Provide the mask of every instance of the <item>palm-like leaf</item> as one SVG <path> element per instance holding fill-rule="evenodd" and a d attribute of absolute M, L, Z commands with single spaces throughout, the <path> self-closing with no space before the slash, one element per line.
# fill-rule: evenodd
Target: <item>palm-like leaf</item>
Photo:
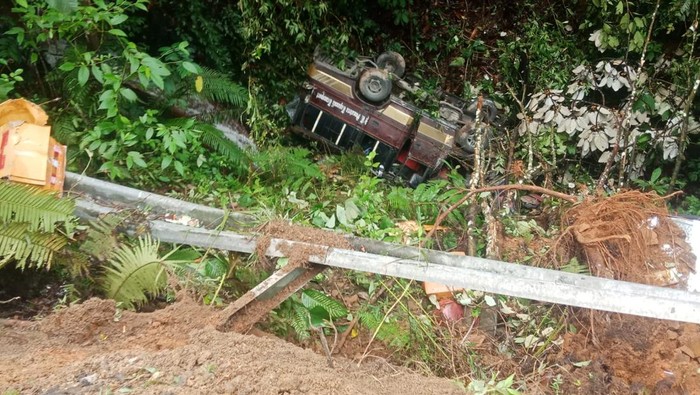
<path fill-rule="evenodd" d="M 248 90 L 244 87 L 232 81 L 227 75 L 212 69 L 201 67 L 201 71 L 200 75 L 203 82 L 203 88 L 200 94 L 209 100 L 224 104 L 228 104 L 238 108 L 245 108 L 248 98 Z"/>
<path fill-rule="evenodd" d="M 191 127 L 201 132 L 201 140 L 203 144 L 213 149 L 220 154 L 227 158 L 227 163 L 237 174 L 241 175 L 247 172 L 250 160 L 246 152 L 235 143 L 225 136 L 223 132 L 212 125 L 205 123 L 195 121 Z M 192 121 L 190 118 L 180 118 L 168 120 L 167 125 L 174 126 L 184 127 Z"/>
<path fill-rule="evenodd" d="M 53 233 L 57 222 L 69 223 L 73 216 L 74 200 L 66 198 L 60 198 L 54 193 L 29 186 L 0 181 L 0 223 L 28 223 L 30 231 L 40 231 L 48 233 Z"/>
<path fill-rule="evenodd" d="M 302 303 L 306 309 L 311 310 L 315 308 L 320 308 L 332 319 L 340 318 L 348 314 L 347 308 L 341 303 L 322 292 L 312 289 L 307 289 L 302 292 L 301 297 Z"/>
<path fill-rule="evenodd" d="M 31 231 L 29 223 L 11 223 L 0 226 L 0 269 L 11 260 L 15 260 L 19 269 L 24 269 L 29 261 L 35 267 L 45 267 L 50 268 L 53 256 L 57 252 L 63 248 L 68 242 L 68 238 L 60 234 Z"/>
<path fill-rule="evenodd" d="M 160 294 L 167 287 L 167 278 L 166 267 L 169 262 L 158 255 L 159 242 L 154 240 L 149 236 L 139 238 L 137 245 L 122 245 L 115 251 L 106 268 L 102 283 L 107 296 L 119 302 L 124 306 L 131 309 L 148 301 L 149 297 Z"/>

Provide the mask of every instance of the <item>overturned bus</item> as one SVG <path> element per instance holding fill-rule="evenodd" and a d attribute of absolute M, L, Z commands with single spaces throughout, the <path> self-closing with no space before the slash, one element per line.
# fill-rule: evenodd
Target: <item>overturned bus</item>
<path fill-rule="evenodd" d="M 414 187 L 423 181 L 439 174 L 447 160 L 464 161 L 474 152 L 474 128 L 477 111 L 480 115 L 481 123 L 486 128 L 496 117 L 496 106 L 489 100 L 467 102 L 459 98 L 444 94 L 439 95 L 439 116 L 430 116 L 428 112 L 403 99 L 406 93 L 416 92 L 416 88 L 402 79 L 406 64 L 399 53 L 388 52 L 379 56 L 376 60 L 360 59 L 352 64 L 348 70 L 340 70 L 327 59 L 317 55 L 308 70 L 309 82 L 304 93 L 288 105 L 287 110 L 292 120 L 292 131 L 322 142 L 330 148 L 342 150 L 358 147 L 366 154 L 374 152 L 376 161 L 380 164 L 377 174 L 381 176 L 399 176 Z"/>

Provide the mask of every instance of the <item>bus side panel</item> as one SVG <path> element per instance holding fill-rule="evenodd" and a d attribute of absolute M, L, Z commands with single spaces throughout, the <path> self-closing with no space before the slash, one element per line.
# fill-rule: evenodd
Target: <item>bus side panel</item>
<path fill-rule="evenodd" d="M 412 144 L 409 153 L 409 158 L 425 165 L 430 168 L 436 169 L 442 166 L 444 160 L 446 159 L 454 144 L 454 131 L 423 116 L 420 121 Z"/>
<path fill-rule="evenodd" d="M 375 138 L 395 148 L 401 147 L 408 137 L 408 129 L 405 125 L 403 129 L 380 117 L 373 111 L 352 104 L 348 101 L 330 91 L 326 92 L 315 88 L 311 93 L 309 98 L 309 102 L 323 111 L 344 122 L 366 132 Z"/>

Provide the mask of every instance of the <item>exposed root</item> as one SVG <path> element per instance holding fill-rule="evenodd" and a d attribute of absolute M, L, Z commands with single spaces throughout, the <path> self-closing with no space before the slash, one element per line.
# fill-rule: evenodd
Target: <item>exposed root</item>
<path fill-rule="evenodd" d="M 582 258 L 587 262 L 592 274 L 598 276 L 657 285 L 685 284 L 688 274 L 694 271 L 694 259 L 686 242 L 682 230 L 669 218 L 665 203 L 666 197 L 661 197 L 653 193 L 645 193 L 638 191 L 629 191 L 608 197 L 598 197 L 583 203 L 569 210 L 562 219 L 562 226 L 565 230 L 552 251 L 559 254 L 557 261 L 564 263 L 574 256 Z"/>

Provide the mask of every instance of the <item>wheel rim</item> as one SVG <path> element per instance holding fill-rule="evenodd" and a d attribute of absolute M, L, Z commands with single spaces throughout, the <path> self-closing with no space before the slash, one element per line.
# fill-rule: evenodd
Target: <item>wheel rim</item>
<path fill-rule="evenodd" d="M 381 93 L 384 90 L 382 81 L 376 77 L 372 77 L 368 82 L 368 83 L 367 87 L 370 92 L 377 94 Z"/>

